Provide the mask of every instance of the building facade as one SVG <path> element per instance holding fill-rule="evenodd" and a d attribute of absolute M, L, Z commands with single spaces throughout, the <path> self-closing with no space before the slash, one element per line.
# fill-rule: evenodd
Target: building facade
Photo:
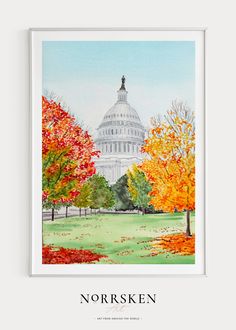
<path fill-rule="evenodd" d="M 125 78 L 123 75 L 121 86 L 117 93 L 118 93 L 118 97 L 117 101 L 106 113 L 102 121 L 97 130 L 97 135 L 95 139 L 96 149 L 101 151 L 100 157 L 95 159 L 95 165 L 98 173 L 104 176 L 110 184 L 114 184 L 121 176 L 125 174 L 128 168 L 134 163 L 138 163 L 142 160 L 143 156 L 141 153 L 141 147 L 143 144 L 145 136 L 145 130 L 135 109 L 131 107 L 127 100 L 127 95 L 128 93 L 125 86 Z"/>

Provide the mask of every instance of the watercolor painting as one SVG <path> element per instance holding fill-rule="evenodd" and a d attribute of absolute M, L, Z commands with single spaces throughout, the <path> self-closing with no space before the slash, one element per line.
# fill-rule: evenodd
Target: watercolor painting
<path fill-rule="evenodd" d="M 74 41 L 43 41 L 42 48 L 42 219 L 42 264 L 195 264 L 195 51 L 195 41 Z"/>

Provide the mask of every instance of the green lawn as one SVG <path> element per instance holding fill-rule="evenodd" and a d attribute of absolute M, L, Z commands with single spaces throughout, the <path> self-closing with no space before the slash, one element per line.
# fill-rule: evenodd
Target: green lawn
<path fill-rule="evenodd" d="M 159 236 L 172 233 L 180 233 L 185 231 L 185 214 L 181 213 L 173 214 L 151 214 L 147 215 L 125 214 L 92 215 L 85 217 L 77 217 L 60 219 L 53 221 L 43 221 L 43 241 L 46 246 L 52 244 L 59 247 L 91 250 L 98 253 L 108 256 L 109 257 L 100 259 L 99 263 L 138 264 L 192 264 L 196 261 L 194 256 L 183 256 L 175 254 L 167 253 L 151 256 L 152 246 L 150 241 Z M 194 213 L 191 216 L 191 229 L 194 233 Z"/>

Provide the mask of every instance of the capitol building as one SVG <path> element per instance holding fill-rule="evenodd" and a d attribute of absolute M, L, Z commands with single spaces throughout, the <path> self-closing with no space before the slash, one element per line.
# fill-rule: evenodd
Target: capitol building
<path fill-rule="evenodd" d="M 125 174 L 128 168 L 134 163 L 138 163 L 142 160 L 143 156 L 140 149 L 143 144 L 145 136 L 145 130 L 135 109 L 131 107 L 127 100 L 127 95 L 128 93 L 125 86 L 125 78 L 123 75 L 121 86 L 117 93 L 118 97 L 117 101 L 105 114 L 101 123 L 97 129 L 97 134 L 95 139 L 96 149 L 101 151 L 100 157 L 95 159 L 95 165 L 97 172 L 105 177 L 110 184 L 114 184 L 121 176 Z"/>

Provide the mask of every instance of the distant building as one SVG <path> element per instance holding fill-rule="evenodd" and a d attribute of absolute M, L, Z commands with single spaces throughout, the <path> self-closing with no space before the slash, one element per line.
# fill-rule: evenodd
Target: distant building
<path fill-rule="evenodd" d="M 143 157 L 140 150 L 143 144 L 145 135 L 145 130 L 135 109 L 131 107 L 127 100 L 127 95 L 128 93 L 125 87 L 125 78 L 123 75 L 121 86 L 117 93 L 118 93 L 118 100 L 106 113 L 102 121 L 97 130 L 97 135 L 95 139 L 96 148 L 101 151 L 101 156 L 95 159 L 95 165 L 98 173 L 103 174 L 110 184 L 114 184 L 121 176 L 125 174 L 130 165 L 134 163 L 139 163 Z"/>

